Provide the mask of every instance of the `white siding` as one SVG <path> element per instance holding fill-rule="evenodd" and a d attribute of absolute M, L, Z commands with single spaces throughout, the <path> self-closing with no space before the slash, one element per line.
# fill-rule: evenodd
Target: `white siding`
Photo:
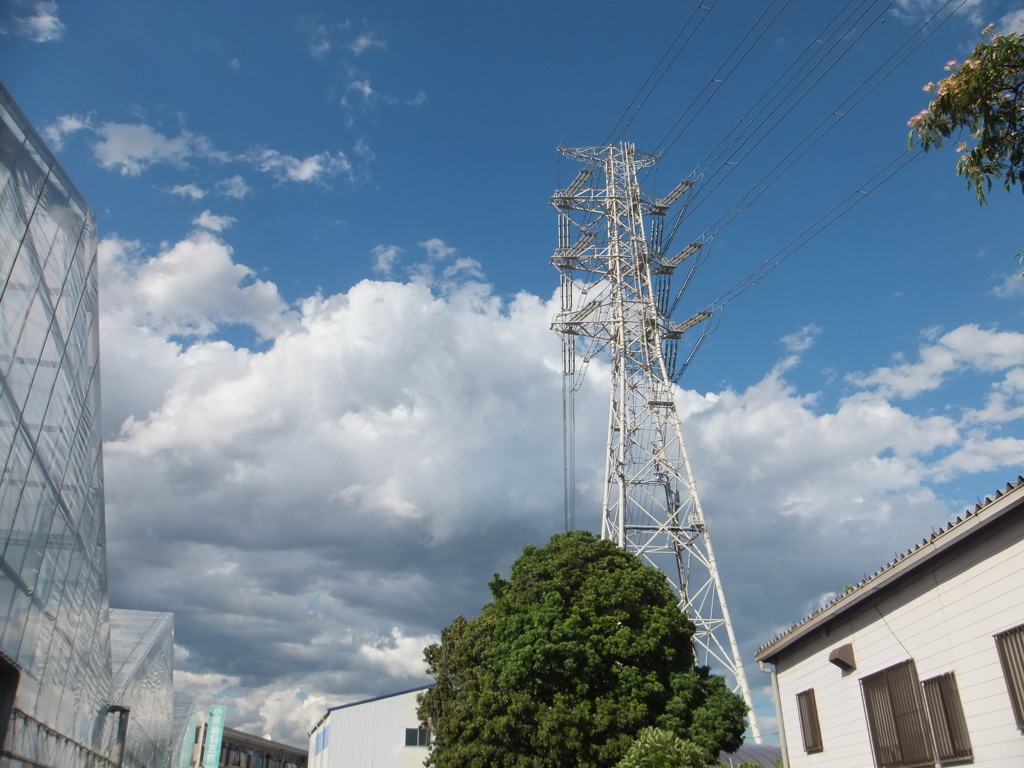
<path fill-rule="evenodd" d="M 863 768 L 874 765 L 859 681 L 867 675 L 907 659 L 914 659 L 921 680 L 948 672 L 955 673 L 974 756 L 973 764 L 996 766 L 1024 765 L 1024 736 L 1015 725 L 993 637 L 998 632 L 1024 623 L 1024 512 L 1020 511 L 988 529 L 978 531 L 959 545 L 938 556 L 878 598 L 867 600 L 779 654 L 777 671 L 791 767 Z M 795 695 L 809 688 L 815 690 L 824 751 L 809 755 L 804 752 Z M 857 668 L 846 673 L 827 661 L 830 650 L 847 643 L 852 643 Z"/>
<path fill-rule="evenodd" d="M 427 747 L 405 747 L 406 729 L 419 727 L 416 717 L 416 698 L 420 691 L 416 690 L 337 708 L 329 711 L 310 736 L 309 768 L 420 768 L 427 757 Z M 317 754 L 316 747 L 323 731 L 327 731 L 326 746 Z"/>
<path fill-rule="evenodd" d="M 405 747 L 403 753 L 402 768 L 422 768 L 427 757 L 428 747 Z M 418 692 L 402 697 L 404 704 L 404 718 L 405 728 L 418 728 L 419 722 L 416 713 L 417 704 L 416 697 Z"/>

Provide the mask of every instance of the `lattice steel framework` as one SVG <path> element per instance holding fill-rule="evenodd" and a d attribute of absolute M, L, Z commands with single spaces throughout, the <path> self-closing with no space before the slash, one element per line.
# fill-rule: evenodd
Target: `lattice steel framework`
<path fill-rule="evenodd" d="M 561 308 L 551 326 L 562 338 L 567 401 L 567 465 L 571 462 L 572 394 L 579 387 L 587 363 L 597 354 L 610 349 L 611 385 L 601 534 L 666 572 L 679 597 L 679 606 L 695 624 L 695 662 L 725 671 L 750 708 L 750 724 L 756 741 L 761 738 L 700 500 L 683 438 L 674 396 L 674 381 L 678 341 L 684 332 L 709 318 L 703 311 L 681 324 L 670 320 L 671 277 L 677 268 L 699 252 L 702 243 L 694 243 L 666 258 L 663 233 L 666 213 L 693 185 L 685 180 L 663 198 L 654 198 L 641 191 L 636 170 L 655 165 L 656 158 L 625 145 L 559 149 L 560 153 L 585 165 L 568 187 L 555 192 L 550 202 L 558 209 L 558 246 L 550 262 L 561 272 Z"/>

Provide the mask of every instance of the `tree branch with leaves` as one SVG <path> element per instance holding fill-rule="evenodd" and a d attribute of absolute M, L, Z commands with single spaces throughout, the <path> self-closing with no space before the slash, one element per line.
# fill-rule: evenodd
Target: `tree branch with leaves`
<path fill-rule="evenodd" d="M 968 187 L 973 187 L 980 204 L 984 204 L 994 180 L 1000 180 L 1006 190 L 1019 183 L 1024 192 L 1024 33 L 998 34 L 990 24 L 983 32 L 986 37 L 963 62 L 951 61 L 945 65 L 949 75 L 936 83 L 928 83 L 923 90 L 935 95 L 928 107 L 910 120 L 909 148 L 919 144 L 925 151 L 942 146 L 944 140 L 956 135 L 959 140 L 956 148 L 960 156 L 957 163 L 957 174 L 966 178 Z"/>

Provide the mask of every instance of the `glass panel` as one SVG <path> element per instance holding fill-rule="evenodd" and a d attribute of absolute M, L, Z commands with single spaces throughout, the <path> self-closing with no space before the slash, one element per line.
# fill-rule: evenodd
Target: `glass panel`
<path fill-rule="evenodd" d="M 17 658 L 17 650 L 20 646 L 28 614 L 29 600 L 27 593 L 16 584 L 16 588 L 12 597 L 10 607 L 3 626 L 3 649 L 13 649 L 9 654 L 12 658 Z"/>
<path fill-rule="evenodd" d="M 33 440 L 37 440 L 52 393 L 52 389 L 56 378 L 59 361 L 59 352 L 55 347 L 52 336 L 47 336 L 40 354 L 30 391 L 23 408 L 22 420 Z M 47 462 L 48 468 L 52 470 L 52 456 L 43 454 L 41 460 Z"/>
<path fill-rule="evenodd" d="M 22 214 L 16 186 L 9 184 L 0 193 L 0 297 L 7 286 L 14 263 L 18 255 L 26 227 L 26 221 Z"/>
<path fill-rule="evenodd" d="M 29 140 L 21 144 L 17 153 L 10 158 L 9 166 L 20 194 L 18 195 L 25 220 L 30 220 L 48 173 L 47 165 Z"/>
<path fill-rule="evenodd" d="M 23 328 L 28 318 L 28 309 L 33 301 L 38 283 L 38 278 L 31 268 L 31 258 L 26 258 L 23 252 L 14 263 L 10 281 L 0 301 L 0 320 L 5 331 L 0 342 L 5 350 L 3 361 L 5 366 L 0 371 L 6 378 L 10 378 L 11 372 L 19 367 L 15 360 L 15 351 L 22 334 Z M 20 365 L 25 366 L 26 361 L 22 361 Z"/>
<path fill-rule="evenodd" d="M 34 658 L 34 652 L 41 634 L 42 626 L 46 619 L 39 602 L 30 602 L 17 659 L 24 669 L 30 666 Z"/>
<path fill-rule="evenodd" d="M 5 109 L 0 109 L 0 187 L 5 187 L 11 183 L 11 170 L 18 154 L 24 151 L 25 133 L 11 114 Z"/>
<path fill-rule="evenodd" d="M 45 723 L 45 728 L 20 715 L 22 725 L 31 728 L 15 745 L 29 761 L 67 767 L 83 764 L 84 750 L 100 748 L 112 676 L 106 576 L 99 418 L 96 229 L 93 215 L 0 85 L 0 373 L 5 385 L 0 394 L 0 547 L 4 567 L 0 582 L 0 607 L 5 618 L 0 625 L 0 648 L 22 668 L 14 708 Z M 150 764 L 169 764 L 163 758 Z"/>
<path fill-rule="evenodd" d="M 14 583 L 6 574 L 0 573 L 0 610 L 2 610 L 4 616 L 10 615 L 10 609 L 16 588 Z M 5 646 L 4 651 L 8 650 Z"/>
<path fill-rule="evenodd" d="M 44 304 L 38 293 L 35 293 L 25 315 L 18 339 L 14 360 L 6 378 L 14 406 L 19 409 L 23 408 L 33 381 L 38 357 L 46 338 L 48 322 Z"/>
<path fill-rule="evenodd" d="M 62 517 L 56 514 L 53 518 L 40 569 L 34 587 L 37 598 L 45 609 L 57 578 L 60 551 L 73 545 L 73 541 L 66 540 L 67 534 L 67 529 Z"/>
<path fill-rule="evenodd" d="M 28 478 L 28 464 L 32 454 L 31 446 L 24 438 L 24 432 L 19 431 L 12 434 L 13 440 L 8 449 L 7 464 L 3 471 L 3 481 L 0 485 L 0 555 L 4 554 L 7 546 L 11 541 L 20 500 Z M 16 418 L 11 412 L 5 399 L 0 404 L 5 413 L 10 414 L 9 418 Z"/>

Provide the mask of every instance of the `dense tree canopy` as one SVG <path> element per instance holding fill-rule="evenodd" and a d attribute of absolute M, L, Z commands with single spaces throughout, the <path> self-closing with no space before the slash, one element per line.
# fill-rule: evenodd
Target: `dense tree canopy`
<path fill-rule="evenodd" d="M 928 83 L 924 90 L 936 94 L 928 107 L 909 121 L 911 128 L 909 143 L 912 148 L 917 140 L 926 151 L 933 147 L 941 147 L 944 139 L 967 132 L 957 146 L 959 157 L 957 171 L 975 189 L 979 202 L 984 203 L 986 191 L 990 190 L 994 179 L 1001 179 L 1005 190 L 1018 183 L 1024 188 L 1024 33 L 993 34 L 991 25 L 984 31 L 987 36 L 963 62 L 951 61 L 945 67 L 951 74 L 937 83 Z"/>
<path fill-rule="evenodd" d="M 732 751 L 742 743 L 746 707 L 726 686 L 724 680 L 694 665 L 691 641 L 694 626 L 678 609 L 676 599 L 665 576 L 622 549 L 585 531 L 555 535 L 544 548 L 527 547 L 506 581 L 496 574 L 490 585 L 493 599 L 476 619 L 458 618 L 442 632 L 441 642 L 426 648 L 425 657 L 436 684 L 421 696 L 418 716 L 433 730 L 433 748 L 428 762 L 435 768 L 611 768 L 622 758 L 640 729 L 654 725 L 692 743 L 709 764 L 721 750 Z"/>

